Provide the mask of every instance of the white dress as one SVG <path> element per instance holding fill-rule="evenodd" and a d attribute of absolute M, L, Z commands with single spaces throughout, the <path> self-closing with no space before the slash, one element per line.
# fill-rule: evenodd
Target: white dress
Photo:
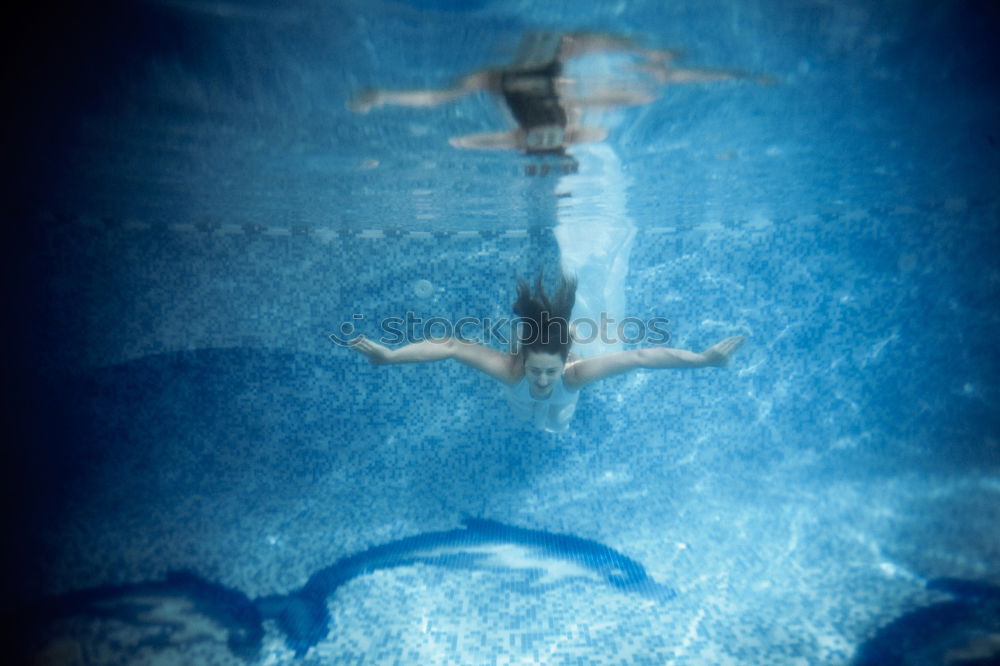
<path fill-rule="evenodd" d="M 531 396 L 528 380 L 525 376 L 517 385 L 506 387 L 505 392 L 508 401 L 518 417 L 532 422 L 537 428 L 550 432 L 564 432 L 568 427 L 569 422 L 575 411 L 579 390 L 571 391 L 564 384 L 562 377 L 560 377 L 547 398 L 539 399 Z"/>

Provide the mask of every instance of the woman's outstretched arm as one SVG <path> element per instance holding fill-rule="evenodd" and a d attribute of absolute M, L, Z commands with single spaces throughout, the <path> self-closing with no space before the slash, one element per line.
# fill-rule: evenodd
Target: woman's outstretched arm
<path fill-rule="evenodd" d="M 385 105 L 394 105 L 408 107 L 433 107 L 448 103 L 476 91 L 488 89 L 499 84 L 499 73 L 495 70 L 482 70 L 465 76 L 450 88 L 438 89 L 406 90 L 393 90 L 365 89 L 349 102 L 348 108 L 357 113 L 367 113 L 373 108 Z"/>
<path fill-rule="evenodd" d="M 663 348 L 647 348 L 607 354 L 577 361 L 567 366 L 563 380 L 569 389 L 576 389 L 605 378 L 642 368 L 650 369 L 671 368 L 695 368 L 726 365 L 730 357 L 745 340 L 741 335 L 726 339 L 699 353 L 679 349 Z"/>
<path fill-rule="evenodd" d="M 348 343 L 351 348 L 368 357 L 373 364 L 392 364 L 439 361 L 449 359 L 454 359 L 489 375 L 506 384 L 513 384 L 520 380 L 519 365 L 512 354 L 505 354 L 485 346 L 456 338 L 427 339 L 397 348 L 391 349 L 374 342 L 363 336 L 359 336 Z"/>

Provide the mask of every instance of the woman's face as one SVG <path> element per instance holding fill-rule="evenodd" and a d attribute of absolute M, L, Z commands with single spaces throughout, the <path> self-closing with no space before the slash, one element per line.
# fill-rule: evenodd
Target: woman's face
<path fill-rule="evenodd" d="M 551 394 L 556 383 L 563 374 L 565 364 L 561 356 L 556 353 L 526 351 L 524 361 L 524 367 L 525 375 L 528 380 L 531 393 L 534 398 L 546 398 Z"/>

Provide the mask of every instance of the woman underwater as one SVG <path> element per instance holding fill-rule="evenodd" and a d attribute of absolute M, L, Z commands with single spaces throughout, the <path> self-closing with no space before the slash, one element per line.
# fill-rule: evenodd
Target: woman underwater
<path fill-rule="evenodd" d="M 573 338 L 570 318 L 576 296 L 576 279 L 562 275 L 552 298 L 545 292 L 541 274 L 536 279 L 534 293 L 527 282 L 519 279 L 513 311 L 521 320 L 517 335 L 519 343 L 512 353 L 504 353 L 483 345 L 455 337 L 426 339 L 391 350 L 360 335 L 348 343 L 351 348 L 367 356 L 373 364 L 393 364 L 454 359 L 489 375 L 504 384 L 508 401 L 519 416 L 533 422 L 536 427 L 551 432 L 565 431 L 574 412 L 580 389 L 599 380 L 638 369 L 695 368 L 726 365 L 730 357 L 745 340 L 742 336 L 729 337 L 699 353 L 673 348 L 645 348 L 604 354 L 586 358 L 577 358 L 569 353 Z"/>

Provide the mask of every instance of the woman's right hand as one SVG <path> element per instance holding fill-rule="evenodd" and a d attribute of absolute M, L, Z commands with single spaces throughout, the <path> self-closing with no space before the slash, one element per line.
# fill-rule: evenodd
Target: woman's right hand
<path fill-rule="evenodd" d="M 371 363 L 376 364 L 383 364 L 388 362 L 391 350 L 368 339 L 362 335 L 349 341 L 348 346 L 352 349 L 368 357 Z"/>

